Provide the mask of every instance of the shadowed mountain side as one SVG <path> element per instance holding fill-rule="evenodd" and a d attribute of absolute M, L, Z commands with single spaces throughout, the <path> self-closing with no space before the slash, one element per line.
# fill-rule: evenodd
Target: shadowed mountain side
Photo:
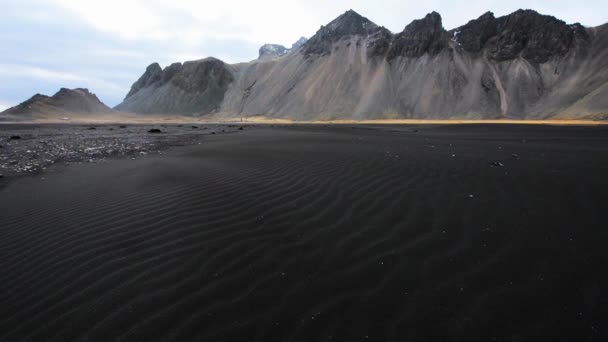
<path fill-rule="evenodd" d="M 471 119 L 581 117 L 608 112 L 608 58 L 607 27 L 585 28 L 579 24 L 569 25 L 558 19 L 529 10 L 519 10 L 507 16 L 497 18 L 490 12 L 458 28 L 448 31 L 443 28 L 441 16 L 434 12 L 405 26 L 403 32 L 395 34 L 350 10 L 332 21 L 300 46 L 285 51 L 263 46 L 260 54 L 273 56 L 230 66 L 212 58 L 215 68 L 203 68 L 204 72 L 179 70 L 179 74 L 192 76 L 196 80 L 188 92 L 176 86 L 170 78 L 164 76 L 173 66 L 163 69 L 153 64 L 134 85 L 126 99 L 117 109 L 141 113 L 157 112 L 200 115 L 219 112 L 227 116 L 267 115 L 272 117 L 298 119 L 346 119 L 413 118 L 430 119 L 467 118 Z M 208 92 L 206 84 L 220 84 Z"/>
<path fill-rule="evenodd" d="M 116 107 L 117 110 L 129 112 L 146 113 L 205 114 L 217 111 L 220 107 L 227 87 L 234 79 L 234 68 L 215 58 L 207 58 L 202 60 L 187 62 L 183 64 L 175 63 L 163 69 L 156 63 L 149 66 L 144 74 L 134 85 L 124 101 Z"/>

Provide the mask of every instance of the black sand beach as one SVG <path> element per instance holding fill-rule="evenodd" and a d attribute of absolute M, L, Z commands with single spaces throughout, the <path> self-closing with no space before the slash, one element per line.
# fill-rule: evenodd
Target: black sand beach
<path fill-rule="evenodd" d="M 0 193 L 0 341 L 579 341 L 607 341 L 608 335 L 608 226 L 606 218 L 608 199 L 608 127 L 513 125 L 377 126 L 258 126 L 230 134 L 206 135 L 201 144 L 168 149 L 165 153 L 76 165 L 55 164 L 51 169 L 30 176 L 4 177 Z M 9 125 L 0 129 L 8 135 Z"/>

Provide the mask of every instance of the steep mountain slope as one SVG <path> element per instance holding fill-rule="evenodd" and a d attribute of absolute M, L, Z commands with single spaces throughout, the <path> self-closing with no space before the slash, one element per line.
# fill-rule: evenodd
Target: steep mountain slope
<path fill-rule="evenodd" d="M 555 18 L 529 10 L 520 10 L 498 19 L 490 12 L 458 28 L 448 31 L 443 28 L 441 16 L 434 12 L 407 25 L 402 32 L 395 34 L 351 10 L 332 21 L 299 47 L 250 62 L 229 66 L 215 60 L 220 70 L 225 70 L 225 77 L 213 93 L 200 92 L 199 83 L 218 83 L 216 75 L 196 73 L 197 85 L 176 93 L 174 85 L 164 88 L 161 78 L 170 67 L 162 71 L 158 65 L 150 66 L 142 78 L 136 82 L 126 99 L 117 109 L 143 113 L 158 112 L 188 114 L 222 113 L 227 116 L 263 115 L 298 119 L 443 118 L 524 118 L 579 117 L 608 112 L 608 34 L 606 25 L 595 28 L 585 28 L 579 24 L 569 25 Z M 206 101 L 196 102 L 205 96 Z"/>
<path fill-rule="evenodd" d="M 51 97 L 45 95 L 37 94 L 26 101 L 14 107 L 5 110 L 2 114 L 11 115 L 18 117 L 40 116 L 49 115 L 100 114 L 116 113 L 116 111 L 108 107 L 99 100 L 96 95 L 83 88 L 71 89 L 61 88 L 58 92 Z"/>
<path fill-rule="evenodd" d="M 134 85 L 124 101 L 116 107 L 117 110 L 140 113 L 174 113 L 195 115 L 208 113 L 216 111 L 220 108 L 225 93 L 230 83 L 234 81 L 234 68 L 215 58 L 208 58 L 200 60 L 182 63 L 175 63 L 163 69 L 156 63 L 149 66 L 141 77 Z"/>

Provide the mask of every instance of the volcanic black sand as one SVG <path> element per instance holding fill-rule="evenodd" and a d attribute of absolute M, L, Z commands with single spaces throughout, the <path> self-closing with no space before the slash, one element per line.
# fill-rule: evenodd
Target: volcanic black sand
<path fill-rule="evenodd" d="M 506 125 L 388 126 L 314 126 L 257 127 L 230 134 L 207 135 L 200 145 L 172 148 L 162 155 L 148 155 L 136 160 L 126 158 L 79 165 L 56 165 L 41 174 L 10 178 L 0 190 L 0 340 L 5 341 L 512 341 L 605 341 L 608 337 L 608 128 Z"/>

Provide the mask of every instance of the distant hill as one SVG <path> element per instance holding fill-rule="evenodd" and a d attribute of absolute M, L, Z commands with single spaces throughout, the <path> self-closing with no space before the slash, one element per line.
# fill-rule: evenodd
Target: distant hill
<path fill-rule="evenodd" d="M 50 97 L 45 95 L 37 94 L 26 101 L 14 107 L 5 110 L 2 114 L 11 115 L 18 118 L 22 118 L 55 115 L 61 115 L 66 116 L 88 114 L 103 114 L 116 113 L 116 111 L 102 103 L 95 94 L 91 93 L 88 89 L 79 88 L 73 89 L 61 88 L 57 93 Z"/>
<path fill-rule="evenodd" d="M 231 116 L 263 115 L 280 118 L 303 119 L 346 119 L 413 118 L 429 119 L 466 118 L 474 119 L 587 117 L 608 112 L 608 29 L 606 25 L 590 28 L 577 24 L 568 24 L 551 16 L 540 14 L 532 10 L 520 10 L 500 18 L 489 12 L 453 30 L 444 30 L 440 14 L 433 12 L 405 26 L 403 32 L 393 33 L 351 10 L 321 28 L 310 40 L 302 39 L 290 49 L 279 45 L 267 44 L 260 49 L 260 58 L 250 62 L 231 65 L 214 58 L 174 64 L 163 69 L 157 63 L 150 65 L 117 109 L 137 113 L 183 114 L 197 116 L 212 114 Z"/>

